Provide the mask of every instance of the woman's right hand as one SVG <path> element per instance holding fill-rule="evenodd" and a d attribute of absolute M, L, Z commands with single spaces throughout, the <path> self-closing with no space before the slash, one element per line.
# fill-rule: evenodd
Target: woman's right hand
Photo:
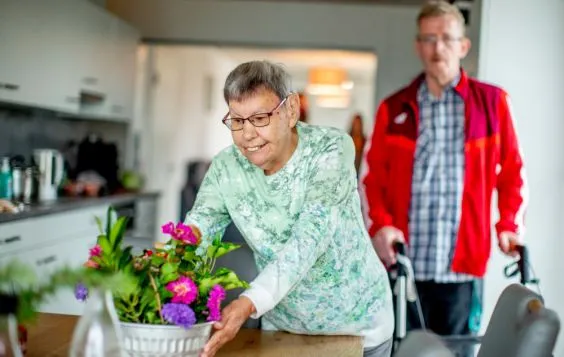
<path fill-rule="evenodd" d="M 245 322 L 256 310 L 251 300 L 244 296 L 241 296 L 232 302 L 221 311 L 222 317 L 221 321 L 214 323 L 215 332 L 214 333 L 204 348 L 203 352 L 200 355 L 200 357 L 214 357 L 218 350 L 224 345 L 235 337 L 237 333 Z"/>
<path fill-rule="evenodd" d="M 381 260 L 388 266 L 395 264 L 396 260 L 396 253 L 394 249 L 394 243 L 399 242 L 406 242 L 402 231 L 392 226 L 384 226 L 378 231 L 372 240 L 372 244 L 378 255 Z"/>

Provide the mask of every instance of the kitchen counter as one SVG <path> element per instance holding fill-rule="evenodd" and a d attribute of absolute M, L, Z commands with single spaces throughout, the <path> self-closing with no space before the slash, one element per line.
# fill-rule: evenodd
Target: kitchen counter
<path fill-rule="evenodd" d="M 221 357 L 271 357 L 294 356 L 307 357 L 324 356 L 347 357 L 361 357 L 363 352 L 362 347 L 362 338 L 351 336 L 313 336 L 297 335 L 279 332 L 268 332 L 255 329 L 242 329 L 234 339 L 223 347 L 216 356 Z M 74 327 L 78 317 L 69 315 L 41 314 L 37 322 L 30 328 L 28 336 L 28 350 L 27 357 L 67 357 Z"/>
<path fill-rule="evenodd" d="M 158 197 L 158 192 L 140 192 L 138 193 L 127 193 L 111 195 L 99 197 L 61 197 L 54 201 L 38 203 L 34 203 L 30 205 L 26 205 L 22 211 L 17 213 L 0 213 L 0 224 L 29 218 L 36 217 L 78 209 L 104 204 L 117 204 L 129 202 L 139 198 L 152 197 Z"/>

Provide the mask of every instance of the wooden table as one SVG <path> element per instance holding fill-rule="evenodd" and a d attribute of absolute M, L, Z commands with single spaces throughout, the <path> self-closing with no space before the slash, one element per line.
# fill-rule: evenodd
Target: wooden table
<path fill-rule="evenodd" d="M 279 332 L 269 332 L 252 329 L 242 329 L 234 340 L 224 346 L 217 355 L 217 357 L 277 357 L 281 356 L 300 357 L 330 356 L 335 357 L 362 357 L 362 338 L 352 336 L 314 336 L 298 335 Z M 73 330 L 77 320 L 77 316 L 46 314 L 41 314 L 37 322 L 30 328 L 28 336 L 28 350 L 27 357 L 68 357 L 68 352 Z"/>

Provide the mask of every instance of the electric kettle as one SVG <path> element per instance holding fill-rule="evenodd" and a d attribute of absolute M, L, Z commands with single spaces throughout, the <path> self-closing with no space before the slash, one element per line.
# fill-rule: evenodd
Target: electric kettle
<path fill-rule="evenodd" d="M 58 194 L 58 189 L 63 180 L 64 168 L 64 162 L 62 154 L 56 150 L 50 149 L 36 149 L 33 153 L 34 160 L 38 170 L 38 201 L 43 202 L 57 199 Z"/>

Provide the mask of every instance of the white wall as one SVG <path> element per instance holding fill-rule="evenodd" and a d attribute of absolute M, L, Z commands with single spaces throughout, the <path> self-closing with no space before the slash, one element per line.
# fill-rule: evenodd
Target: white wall
<path fill-rule="evenodd" d="M 143 107 L 138 108 L 138 115 L 144 116 L 145 127 L 142 131 L 143 141 L 141 168 L 147 180 L 147 189 L 161 191 L 161 197 L 158 215 L 158 223 L 179 219 L 180 192 L 186 178 L 186 165 L 189 160 L 209 159 L 214 154 L 231 143 L 231 136 L 219 121 L 226 111 L 222 96 L 223 81 L 234 65 L 229 60 L 217 54 L 213 49 L 206 47 L 182 47 L 159 46 L 146 48 L 148 52 L 146 60 L 140 60 L 144 66 L 144 77 L 153 78 L 149 80 L 139 80 L 139 85 L 153 82 L 149 86 L 138 89 L 145 94 L 137 94 L 145 103 Z M 206 84 L 207 78 L 211 78 L 211 86 Z M 212 97 L 206 97 L 209 92 Z M 207 85 L 210 90 L 206 91 Z"/>
<path fill-rule="evenodd" d="M 355 84 L 350 93 L 351 97 L 350 105 L 345 108 L 329 108 L 316 105 L 316 97 L 311 95 L 307 95 L 309 106 L 308 123 L 316 125 L 332 126 L 348 132 L 351 121 L 354 114 L 359 113 L 362 115 L 365 133 L 372 131 L 372 119 L 375 113 L 375 108 L 374 95 L 375 87 L 374 82 L 370 80 L 374 78 L 373 74 L 367 72 L 368 80 L 354 80 Z M 294 80 L 295 88 L 305 89 L 307 85 L 307 77 L 300 73 L 291 73 Z"/>
<path fill-rule="evenodd" d="M 415 20 L 419 8 L 411 6 L 397 6 L 287 2 L 287 3 L 252 1 L 169 0 L 165 1 L 143 0 L 107 0 L 108 8 L 137 27 L 145 39 L 181 42 L 264 45 L 280 47 L 363 49 L 375 52 L 378 56 L 378 73 L 376 77 L 376 102 L 407 83 L 421 68 L 412 48 L 416 29 Z M 474 74 L 477 67 L 480 15 L 479 11 L 473 11 L 469 36 L 475 44 L 464 64 Z M 480 0 L 472 6 L 479 10 Z"/>
<path fill-rule="evenodd" d="M 541 280 L 541 287 L 548 306 L 555 309 L 564 319 L 564 306 L 559 300 L 564 297 L 564 280 L 562 276 L 564 269 L 563 249 L 564 215 L 564 168 L 563 145 L 564 123 L 562 116 L 562 103 L 564 96 L 564 24 L 564 2 L 560 0 L 546 0 L 533 2 L 526 0 L 486 0 L 483 5 L 482 32 L 479 78 L 502 86 L 508 91 L 512 98 L 517 128 L 525 158 L 531 193 L 530 204 L 527 215 L 527 233 L 525 239 L 530 248 L 535 269 Z M 502 276 L 501 270 L 506 261 L 496 248 L 486 279 L 486 315 L 490 315 L 495 301 L 508 282 Z M 564 342 L 560 341 L 555 356 L 564 356 Z"/>

